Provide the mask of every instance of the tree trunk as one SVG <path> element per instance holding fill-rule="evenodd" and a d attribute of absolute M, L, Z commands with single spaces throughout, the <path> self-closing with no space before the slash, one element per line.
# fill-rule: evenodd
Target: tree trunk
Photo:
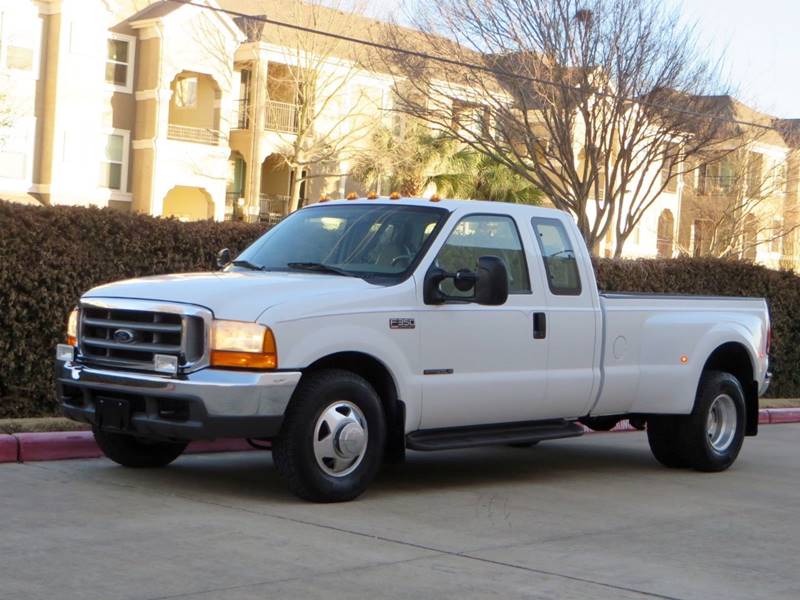
<path fill-rule="evenodd" d="M 292 172 L 290 191 L 289 213 L 296 211 L 299 207 L 300 193 L 302 183 L 303 171 L 302 167 L 293 167 Z"/>

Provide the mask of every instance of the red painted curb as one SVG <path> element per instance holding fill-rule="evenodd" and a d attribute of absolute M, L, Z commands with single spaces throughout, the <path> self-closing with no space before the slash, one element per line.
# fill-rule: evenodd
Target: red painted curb
<path fill-rule="evenodd" d="M 95 442 L 91 432 L 80 431 L 74 432 L 19 433 L 14 435 L 19 442 L 19 461 L 23 462 L 80 458 L 95 458 L 103 455 Z"/>
<path fill-rule="evenodd" d="M 18 445 L 17 440 L 13 435 L 0 434 L 0 463 L 17 462 L 18 456 Z"/>
<path fill-rule="evenodd" d="M 17 443 L 19 443 L 19 462 L 89 458 L 102 457 L 102 452 L 95 443 L 92 433 L 87 431 L 73 432 L 21 433 L 14 436 L 3 436 L 11 439 L 13 444 L 13 458 L 6 462 L 17 461 Z M 244 439 L 219 439 L 212 441 L 204 441 L 192 442 L 188 447 L 185 453 L 206 453 L 255 450 Z M 0 463 L 4 454 L 0 445 Z"/>
<path fill-rule="evenodd" d="M 769 414 L 769 421 L 771 424 L 784 423 L 793 423 L 800 422 L 800 409 L 794 408 L 776 408 L 772 409 L 766 409 Z"/>

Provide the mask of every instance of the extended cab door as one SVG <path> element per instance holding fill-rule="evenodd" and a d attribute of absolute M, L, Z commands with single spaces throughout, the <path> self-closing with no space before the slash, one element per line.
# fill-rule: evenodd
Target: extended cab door
<path fill-rule="evenodd" d="M 539 251 L 537 258 L 544 267 L 546 281 L 544 281 L 546 309 L 547 371 L 547 392 L 543 410 L 555 417 L 579 417 L 588 413 L 600 382 L 600 346 L 602 334 L 602 320 L 592 267 L 576 227 L 558 218 L 542 218 L 534 217 L 530 223 Z"/>
<path fill-rule="evenodd" d="M 467 302 L 425 306 L 422 294 L 422 281 L 418 281 L 420 304 L 418 327 L 420 334 L 420 362 L 423 399 L 421 425 L 424 429 L 517 421 L 534 418 L 545 397 L 547 370 L 546 340 L 534 338 L 534 314 L 546 311 L 543 285 L 531 286 L 528 262 L 519 228 L 530 224 L 502 214 L 473 214 L 463 216 L 450 231 L 446 241 L 436 253 L 434 264 L 450 272 L 475 268 L 478 257 L 488 255 L 498 256 L 506 263 L 510 281 L 508 301 L 502 306 L 484 306 Z M 470 296 L 472 292 L 459 292 L 448 279 L 441 284 L 442 291 L 450 296 Z M 526 242 L 532 244 L 532 237 L 527 231 Z"/>

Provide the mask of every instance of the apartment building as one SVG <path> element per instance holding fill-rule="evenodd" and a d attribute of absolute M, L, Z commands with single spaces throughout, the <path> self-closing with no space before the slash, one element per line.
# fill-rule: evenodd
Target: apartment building
<path fill-rule="evenodd" d="M 684 166 L 685 174 L 671 180 L 649 209 L 625 246 L 625 257 L 668 257 L 680 255 L 742 258 L 773 268 L 797 269 L 800 265 L 800 204 L 800 140 L 797 136 L 798 121 L 781 120 L 757 111 L 729 96 L 704 97 L 710 112 L 730 118 L 737 131 L 727 137 L 702 164 Z M 602 253 L 609 256 L 614 240 L 609 236 L 602 245 Z"/>
<path fill-rule="evenodd" d="M 302 84 L 286 74 L 296 73 L 300 47 L 279 44 L 276 29 L 254 28 L 253 23 L 234 19 L 214 7 L 281 15 L 290 20 L 298 17 L 287 9 L 304 6 L 275 0 L 204 2 L 211 10 L 169 1 L 125 0 L 0 0 L 0 193 L 4 198 L 54 204 L 93 205 L 191 220 L 213 218 L 278 219 L 288 211 L 294 172 L 283 156 L 294 147 L 309 102 L 302 99 Z M 346 56 L 332 54 L 314 65 L 333 81 L 340 72 L 347 82 L 325 97 L 326 107 L 317 113 L 317 130 L 327 122 L 338 130 L 355 128 L 348 120 L 353 104 L 362 103 L 358 114 L 382 118 L 389 93 L 390 79 L 358 70 Z M 358 187 L 346 179 L 347 163 L 329 164 L 322 165 L 332 176 L 309 173 L 315 166 L 298 165 L 303 198 L 317 198 L 322 194 L 342 195 Z"/>
<path fill-rule="evenodd" d="M 195 0 L 207 9 L 165 0 L 0 0 L 0 197 L 49 204 L 92 205 L 192 220 L 205 219 L 278 220 L 302 202 L 368 191 L 349 175 L 348 153 L 313 149 L 305 130 L 312 119 L 316 137 L 343 140 L 350 149 L 365 145 L 367 126 L 379 121 L 391 126 L 392 76 L 357 66 L 367 50 L 349 45 L 324 46 L 314 37 L 215 10 L 219 8 L 340 31 L 370 39 L 382 23 L 282 0 Z M 754 111 L 728 96 L 709 100 L 726 105 L 731 118 L 780 126 L 780 131 L 742 132 L 748 139 L 743 151 L 729 154 L 668 183 L 625 244 L 625 257 L 721 254 L 726 243 L 730 253 L 773 267 L 797 267 L 800 244 L 796 243 L 800 134 L 798 121 L 780 121 Z M 601 256 L 613 253 L 612 233 L 599 246 Z"/>

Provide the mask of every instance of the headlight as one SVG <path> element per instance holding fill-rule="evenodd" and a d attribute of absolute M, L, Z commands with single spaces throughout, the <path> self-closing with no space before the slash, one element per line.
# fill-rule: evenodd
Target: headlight
<path fill-rule="evenodd" d="M 274 337 L 272 331 L 268 327 L 250 322 L 215 320 L 212 325 L 211 338 L 211 366 L 257 369 L 272 369 L 277 368 L 277 351 Z"/>
<path fill-rule="evenodd" d="M 77 346 L 78 328 L 79 308 L 75 308 L 70 312 L 67 323 L 66 344 L 73 346 Z"/>

